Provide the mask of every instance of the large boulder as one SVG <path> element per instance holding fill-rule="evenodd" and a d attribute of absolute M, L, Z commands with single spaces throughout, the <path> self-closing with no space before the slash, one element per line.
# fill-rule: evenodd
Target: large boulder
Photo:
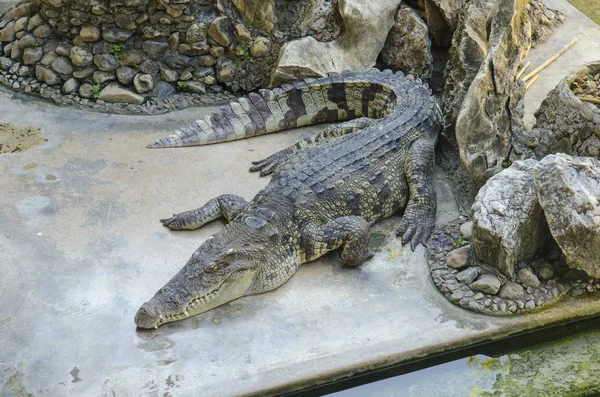
<path fill-rule="evenodd" d="M 536 112 L 536 124 L 532 130 L 523 132 L 516 136 L 515 147 L 526 155 L 541 158 L 549 154 L 562 153 L 600 158 L 600 109 L 597 105 L 581 101 L 570 89 L 573 82 L 585 76 L 593 76 L 600 73 L 600 60 L 586 65 L 562 80 L 548 95 Z"/>
<path fill-rule="evenodd" d="M 456 30 L 453 36 L 448 59 L 444 72 L 445 76 L 443 102 L 445 125 L 453 129 L 460 109 L 469 88 L 479 70 L 481 65 L 487 54 L 488 49 L 487 36 L 487 20 L 495 2 L 494 0 L 468 0 L 460 15 Z"/>
<path fill-rule="evenodd" d="M 575 157 L 563 154 L 546 156 L 533 170 L 533 181 L 539 202 L 545 214 L 552 236 L 561 248 L 569 267 L 585 271 L 591 277 L 600 278 L 600 161 L 591 158 Z"/>
<path fill-rule="evenodd" d="M 530 259 L 541 249 L 549 237 L 548 226 L 545 220 L 543 211 L 538 202 L 531 174 L 537 163 L 534 159 L 529 159 L 524 161 L 517 161 L 512 166 L 489 179 L 479 192 L 472 207 L 473 213 L 473 228 L 472 233 L 474 254 L 479 262 L 495 267 L 509 277 L 513 277 L 516 262 Z"/>
<path fill-rule="evenodd" d="M 282 48 L 279 59 L 272 75 L 270 85 L 276 86 L 288 81 L 309 77 L 325 76 L 329 72 L 340 72 L 346 70 L 368 70 L 374 66 L 378 55 L 382 50 L 389 32 L 394 24 L 394 15 L 402 0 L 383 0 L 375 2 L 366 2 L 359 0 L 339 0 L 338 10 L 343 20 L 344 32 L 339 38 L 330 42 L 320 42 L 311 37 L 305 37 L 301 39 L 289 42 Z"/>
<path fill-rule="evenodd" d="M 515 82 L 515 73 L 521 61 L 525 56 L 530 46 L 531 39 L 530 24 L 527 12 L 528 0 L 498 0 L 494 6 L 490 16 L 490 30 L 488 52 L 475 78 L 470 86 L 457 118 L 456 127 L 456 137 L 460 152 L 461 161 L 477 185 L 483 185 L 488 178 L 502 169 L 502 164 L 512 154 L 510 149 L 512 136 L 515 132 L 523 129 L 523 101 L 524 88 L 521 82 Z"/>
<path fill-rule="evenodd" d="M 396 71 L 401 69 L 404 73 L 424 78 L 430 78 L 433 70 L 433 57 L 431 51 L 431 42 L 428 31 L 428 27 L 412 8 L 405 6 L 401 6 L 396 13 L 395 18 L 395 23 L 390 31 L 381 54 L 385 65 Z"/>

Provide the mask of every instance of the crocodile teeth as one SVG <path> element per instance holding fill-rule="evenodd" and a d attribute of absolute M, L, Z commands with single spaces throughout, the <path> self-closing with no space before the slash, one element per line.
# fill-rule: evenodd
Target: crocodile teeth
<path fill-rule="evenodd" d="M 187 316 L 189 316 L 189 312 L 187 310 L 183 313 Z"/>

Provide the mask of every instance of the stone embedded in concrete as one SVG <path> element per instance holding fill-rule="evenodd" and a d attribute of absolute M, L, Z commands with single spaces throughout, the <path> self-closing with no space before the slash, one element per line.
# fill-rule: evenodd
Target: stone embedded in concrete
<path fill-rule="evenodd" d="M 518 261 L 531 259 L 543 246 L 548 238 L 548 227 L 544 218 L 544 213 L 538 202 L 531 174 L 537 164 L 536 160 L 518 161 L 508 168 L 488 180 L 478 193 L 472 208 L 473 214 L 473 250 L 477 261 L 496 268 L 509 277 L 513 277 L 515 266 Z"/>
<path fill-rule="evenodd" d="M 245 22 L 251 25 L 262 29 L 266 31 L 271 31 L 274 27 L 274 0 L 232 0 L 232 2 L 240 13 Z"/>
<path fill-rule="evenodd" d="M 160 68 L 160 64 L 154 61 L 150 60 L 145 60 L 147 61 L 142 62 L 138 67 L 139 72 L 153 76 L 157 76 L 159 72 Z"/>
<path fill-rule="evenodd" d="M 116 70 L 119 66 L 118 62 L 114 56 L 110 54 L 98 54 L 93 56 L 93 61 L 97 68 L 101 71 L 108 72 Z"/>
<path fill-rule="evenodd" d="M 345 70 L 367 70 L 373 67 L 379 54 L 383 48 L 389 31 L 394 23 L 394 17 L 401 0 L 385 0 L 367 3 L 359 0 L 347 0 L 339 3 L 339 12 L 343 20 L 344 32 L 339 38 L 330 42 L 318 42 L 311 36 L 286 43 L 282 49 L 270 81 L 270 86 L 276 86 L 286 82 L 307 77 L 324 76 L 329 72 L 341 72 Z M 352 51 L 359 47 L 361 51 Z"/>
<path fill-rule="evenodd" d="M 39 47 L 34 47 L 36 48 L 26 48 L 24 51 L 22 59 L 24 64 L 27 65 L 33 65 L 40 61 L 42 59 L 43 55 L 43 49 Z"/>
<path fill-rule="evenodd" d="M 14 26 L 13 29 L 15 33 L 26 30 L 28 22 L 29 22 L 29 17 L 25 16 L 17 20 L 16 21 Z"/>
<path fill-rule="evenodd" d="M 72 76 L 78 79 L 85 79 L 91 77 L 92 77 L 96 70 L 95 68 L 85 68 L 87 69 L 76 70 L 73 72 Z"/>
<path fill-rule="evenodd" d="M 70 59 L 74 66 L 79 67 L 86 67 L 91 65 L 93 61 L 93 56 L 87 48 L 75 46 L 70 50 Z"/>
<path fill-rule="evenodd" d="M 6 57 L 0 57 L 0 69 L 7 71 L 8 70 L 16 63 L 11 59 Z"/>
<path fill-rule="evenodd" d="M 25 49 L 29 47 L 34 47 L 32 46 L 39 45 L 36 39 L 33 35 L 29 34 L 28 34 L 23 36 L 16 42 L 16 45 L 21 49 Z"/>
<path fill-rule="evenodd" d="M 540 282 L 538 278 L 531 270 L 527 268 L 523 268 L 518 271 L 517 274 L 523 286 L 528 287 L 536 288 L 540 286 Z"/>
<path fill-rule="evenodd" d="M 41 81 L 51 86 L 59 84 L 61 81 L 60 77 L 51 69 L 43 67 L 44 66 L 36 65 L 36 78 Z"/>
<path fill-rule="evenodd" d="M 523 297 L 525 293 L 524 288 L 519 284 L 511 281 L 507 281 L 498 291 L 498 296 L 503 299 L 515 300 Z"/>
<path fill-rule="evenodd" d="M 66 57 L 70 56 L 70 52 L 73 46 L 70 43 L 62 42 L 56 47 L 55 51 L 57 55 Z"/>
<path fill-rule="evenodd" d="M 533 181 L 537 193 L 537 197 L 546 217 L 552 236 L 561 249 L 565 257 L 567 265 L 572 268 L 585 271 L 591 277 L 600 278 L 600 161 L 591 158 L 575 157 L 564 154 L 546 156 L 533 170 Z"/>
<path fill-rule="evenodd" d="M 121 84 L 125 85 L 129 85 L 133 80 L 136 74 L 136 70 L 130 67 L 122 66 L 124 67 L 120 67 L 115 71 L 117 79 Z"/>
<path fill-rule="evenodd" d="M 151 59 L 156 60 L 161 60 L 170 46 L 168 42 L 155 40 L 148 40 L 142 42 L 142 49 Z"/>
<path fill-rule="evenodd" d="M 239 41 L 244 42 L 251 41 L 252 39 L 252 35 L 249 30 L 248 30 L 244 24 L 237 24 L 234 26 L 235 38 Z"/>
<path fill-rule="evenodd" d="M 142 54 L 138 51 L 128 51 L 125 56 L 122 62 L 123 66 L 136 66 L 140 64 L 144 61 L 144 58 Z"/>
<path fill-rule="evenodd" d="M 213 20 L 208 29 L 208 36 L 212 39 L 218 44 L 222 46 L 227 47 L 232 43 L 234 38 L 233 33 L 233 28 L 231 22 L 229 18 L 225 16 L 221 16 Z"/>
<path fill-rule="evenodd" d="M 471 245 L 467 245 L 456 249 L 448 253 L 446 259 L 446 263 L 448 267 L 455 269 L 461 269 L 468 266 L 468 256 L 471 249 Z"/>
<path fill-rule="evenodd" d="M 101 34 L 100 30 L 97 26 L 86 24 L 81 27 L 79 34 L 83 41 L 88 42 L 93 42 L 98 40 L 101 38 Z"/>
<path fill-rule="evenodd" d="M 250 53 L 252 57 L 257 58 L 261 58 L 267 56 L 268 54 L 271 43 L 269 39 L 262 37 L 258 37 L 253 43 L 250 49 Z M 213 54 L 212 49 L 211 50 L 211 54 L 216 57 L 218 57 L 218 54 Z"/>
<path fill-rule="evenodd" d="M 59 56 L 52 62 L 51 66 L 54 71 L 62 75 L 71 75 L 74 70 L 73 66 L 71 62 L 67 57 L 63 56 Z"/>
<path fill-rule="evenodd" d="M 415 77 L 430 78 L 433 70 L 433 57 L 431 51 L 431 42 L 428 31 L 428 27 L 413 9 L 407 6 L 400 6 L 395 16 L 395 23 L 389 33 L 381 54 L 384 64 L 395 71 L 400 70 L 407 74 L 415 75 Z"/>
<path fill-rule="evenodd" d="M 27 31 L 31 32 L 35 30 L 38 27 L 44 24 L 46 24 L 40 15 L 41 14 L 36 14 L 30 18 L 28 22 L 27 29 Z"/>
<path fill-rule="evenodd" d="M 39 26 L 33 30 L 33 35 L 38 38 L 46 38 L 50 37 L 52 33 L 52 29 L 49 25 L 44 24 L 40 26 Z"/>
<path fill-rule="evenodd" d="M 128 39 L 132 36 L 134 32 L 116 28 L 111 28 L 107 29 L 102 29 L 102 38 L 110 43 L 122 43 Z"/>
<path fill-rule="evenodd" d="M 471 289 L 482 292 L 488 294 L 495 295 L 499 290 L 501 286 L 501 283 L 497 276 L 490 274 L 483 274 L 475 281 L 471 285 Z"/>
<path fill-rule="evenodd" d="M 195 23 L 190 25 L 186 32 L 185 39 L 186 43 L 191 44 L 201 41 L 205 40 L 207 36 L 207 31 L 208 29 L 206 25 L 202 23 Z"/>
<path fill-rule="evenodd" d="M 475 281 L 475 280 L 479 275 L 479 269 L 480 268 L 472 266 L 474 267 L 469 267 L 466 269 L 456 274 L 456 280 L 457 280 L 462 283 L 465 284 L 469 285 Z"/>
<path fill-rule="evenodd" d="M 99 84 L 101 85 L 107 82 L 114 81 L 116 80 L 116 76 L 114 72 L 109 72 L 97 71 L 92 74 L 92 79 L 95 84 Z"/>
<path fill-rule="evenodd" d="M 523 129 L 523 103 L 524 87 L 520 79 L 516 84 L 514 78 L 517 68 L 527 52 L 531 42 L 529 21 L 527 13 L 528 0 L 498 0 L 493 7 L 490 17 L 489 51 L 469 89 L 457 118 L 455 132 L 460 151 L 461 161 L 477 185 L 483 185 L 488 178 L 502 169 L 502 164 L 510 155 L 512 159 L 518 159 L 517 153 L 510 150 L 512 137 Z"/>
<path fill-rule="evenodd" d="M 93 93 L 92 92 L 92 85 L 88 83 L 83 83 L 79 88 L 78 93 L 80 97 L 85 98 L 87 99 L 92 98 Z"/>
<path fill-rule="evenodd" d="M 14 41 L 16 37 L 15 36 L 14 28 L 15 22 L 13 21 L 14 22 L 9 22 L 0 32 L 0 42 L 10 42 Z"/>
<path fill-rule="evenodd" d="M 134 78 L 133 83 L 135 88 L 138 93 L 143 94 L 151 91 L 154 87 L 154 82 L 152 76 L 148 74 L 137 74 Z"/>
<path fill-rule="evenodd" d="M 144 99 L 143 97 L 135 93 L 130 90 L 120 86 L 117 84 L 110 84 L 101 90 L 98 99 L 103 100 L 109 102 L 122 102 L 126 103 L 139 104 L 143 103 Z"/>
<path fill-rule="evenodd" d="M 63 84 L 62 89 L 63 93 L 67 94 L 67 95 L 77 91 L 80 85 L 78 81 L 74 78 L 70 78 Z"/>
<path fill-rule="evenodd" d="M 46 52 L 40 62 L 42 66 L 50 67 L 50 66 L 52 63 L 58 56 L 55 51 L 48 51 L 50 52 Z"/>
<path fill-rule="evenodd" d="M 151 96 L 157 98 L 162 99 L 167 97 L 175 93 L 175 88 L 170 84 L 164 81 L 159 81 L 155 86 L 153 90 L 152 91 Z"/>

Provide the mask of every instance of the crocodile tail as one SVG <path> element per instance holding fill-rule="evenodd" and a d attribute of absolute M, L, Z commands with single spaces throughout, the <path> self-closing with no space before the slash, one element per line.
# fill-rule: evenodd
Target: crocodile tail
<path fill-rule="evenodd" d="M 344 73 L 331 73 L 326 77 L 296 81 L 271 90 L 263 89 L 232 102 L 207 116 L 148 146 L 148 148 L 160 148 L 204 145 L 241 139 L 302 126 L 334 121 L 342 121 L 359 117 L 379 117 L 378 111 L 382 111 L 386 104 L 381 101 L 373 101 L 379 92 L 383 93 L 380 97 L 386 98 L 381 85 L 368 83 L 373 72 L 365 73 L 342 72 Z"/>

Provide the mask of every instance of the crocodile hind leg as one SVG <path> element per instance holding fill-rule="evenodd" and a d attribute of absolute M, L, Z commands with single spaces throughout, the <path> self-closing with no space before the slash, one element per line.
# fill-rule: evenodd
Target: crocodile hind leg
<path fill-rule="evenodd" d="M 200 228 L 209 222 L 217 219 L 223 217 L 228 221 L 232 220 L 239 213 L 247 206 L 246 200 L 239 196 L 230 194 L 224 194 L 212 199 L 200 208 L 175 214 L 170 218 L 160 220 L 163 225 L 174 230 L 191 230 Z"/>
<path fill-rule="evenodd" d="M 432 183 L 432 176 L 434 163 L 435 149 L 435 145 L 433 140 L 421 139 L 413 143 L 409 150 L 409 154 L 404 164 L 404 172 L 409 188 L 409 200 L 400 225 L 396 231 L 397 235 L 402 237 L 402 243 L 404 244 L 410 241 L 412 251 L 420 243 L 425 244 L 431 235 L 434 226 L 437 207 L 436 193 Z"/>
<path fill-rule="evenodd" d="M 277 152 L 264 159 L 252 162 L 253 166 L 250 168 L 250 172 L 255 172 L 260 171 L 260 176 L 265 176 L 274 172 L 278 166 L 282 164 L 290 157 L 301 150 L 324 140 L 337 138 L 347 134 L 355 132 L 364 129 L 378 120 L 364 117 L 351 120 L 341 123 L 328 126 L 320 132 L 304 139 L 287 148 Z"/>
<path fill-rule="evenodd" d="M 320 226 L 307 228 L 303 234 L 301 241 L 301 245 L 304 250 L 307 261 L 314 260 L 328 252 L 336 249 L 341 248 L 340 254 L 342 261 L 345 265 L 354 267 L 360 265 L 372 257 L 373 255 L 369 248 L 370 234 L 370 227 L 368 223 L 364 218 L 357 216 L 344 216 L 332 220 Z"/>

